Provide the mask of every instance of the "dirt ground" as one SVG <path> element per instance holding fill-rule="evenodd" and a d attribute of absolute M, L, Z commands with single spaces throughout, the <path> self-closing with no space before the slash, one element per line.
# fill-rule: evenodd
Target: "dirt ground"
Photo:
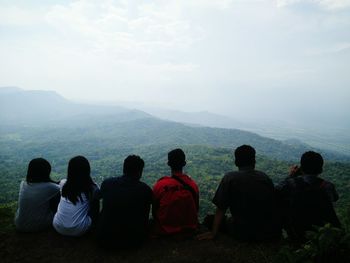
<path fill-rule="evenodd" d="M 13 223 L 14 211 L 14 205 L 7 206 L 0 206 L 0 263 L 27 262 L 32 262 L 39 263 L 43 262 L 58 263 L 62 262 L 67 263 L 85 263 L 94 262 L 98 263 L 109 262 L 127 263 L 138 262 L 165 262 L 169 263 L 190 262 L 199 262 L 203 263 L 208 262 L 260 262 L 271 262 L 273 258 L 280 248 L 280 244 L 273 243 L 255 244 L 237 242 L 228 236 L 220 235 L 214 241 L 199 241 L 194 238 L 160 238 L 148 240 L 141 248 L 126 250 L 116 250 L 108 251 L 101 248 L 97 245 L 93 234 L 90 233 L 82 237 L 77 238 L 61 236 L 52 229 L 45 232 L 35 233 L 22 233 L 16 232 Z M 205 231 L 204 227 L 201 232 Z"/>
<path fill-rule="evenodd" d="M 192 239 L 183 240 L 169 239 L 151 239 L 139 249 L 106 251 L 98 247 L 92 234 L 78 238 L 73 238 L 61 236 L 52 230 L 46 232 L 33 234 L 25 234 L 12 231 L 1 232 L 0 237 L 0 262 L 4 263 L 21 262 L 94 262 L 98 263 L 109 262 L 165 262 L 169 263 L 174 262 L 270 262 L 277 251 L 279 246 L 276 244 L 255 244 L 239 243 L 226 236 L 219 236 L 215 241 L 199 241 Z"/>

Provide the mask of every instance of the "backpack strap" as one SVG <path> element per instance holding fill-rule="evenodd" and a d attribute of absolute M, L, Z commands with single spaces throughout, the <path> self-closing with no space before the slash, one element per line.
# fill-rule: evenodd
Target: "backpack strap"
<path fill-rule="evenodd" d="M 193 199 L 195 202 L 197 210 L 199 209 L 199 201 L 197 195 L 197 194 L 193 188 L 188 184 L 184 182 L 181 178 L 178 177 L 173 175 L 174 176 L 170 177 L 182 184 L 185 190 L 189 191 L 192 195 Z"/>

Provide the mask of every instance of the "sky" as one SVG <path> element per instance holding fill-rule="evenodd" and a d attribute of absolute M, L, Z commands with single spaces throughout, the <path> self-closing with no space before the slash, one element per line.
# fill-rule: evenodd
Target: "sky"
<path fill-rule="evenodd" d="M 298 118 L 311 119 L 316 117 L 350 123 L 350 0 L 160 0 L 124 1 L 103 0 L 97 1 L 85 0 L 69 1 L 61 0 L 32 1 L 0 0 L 0 86 L 15 86 L 29 90 L 53 90 L 69 99 L 84 101 L 126 101 L 186 111 L 208 111 L 234 117 L 279 118 Z"/>

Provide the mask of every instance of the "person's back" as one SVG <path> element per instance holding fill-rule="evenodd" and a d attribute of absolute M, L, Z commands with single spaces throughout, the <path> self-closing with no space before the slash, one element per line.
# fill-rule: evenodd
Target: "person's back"
<path fill-rule="evenodd" d="M 91 200 L 86 194 L 82 193 L 80 199 L 75 203 L 65 197 L 61 196 L 57 211 L 54 217 L 53 221 L 53 225 L 57 232 L 63 235 L 72 236 L 80 236 L 88 231 L 92 224 L 92 219 L 89 215 Z M 62 180 L 60 183 L 61 190 L 62 189 L 67 180 Z M 93 191 L 97 191 L 99 189 L 96 187 Z"/>
<path fill-rule="evenodd" d="M 90 176 L 90 166 L 88 160 L 82 156 L 76 156 L 69 161 L 68 168 L 67 180 L 63 180 L 60 182 L 61 192 L 61 196 L 57 211 L 53 220 L 53 226 L 58 233 L 68 236 L 80 236 L 86 233 L 91 227 L 96 214 L 95 210 L 98 210 L 98 200 L 97 198 L 99 189 Z"/>
<path fill-rule="evenodd" d="M 185 155 L 181 149 L 176 149 L 168 153 L 168 164 L 172 171 L 172 176 L 166 176 L 159 179 L 153 188 L 153 217 L 155 222 L 154 230 L 155 234 L 164 235 L 182 233 L 193 233 L 198 227 L 199 190 L 197 184 L 188 176 L 181 171 L 186 164 Z"/>
<path fill-rule="evenodd" d="M 167 176 L 160 179 L 155 185 L 153 189 L 154 201 L 154 216 L 156 219 L 156 232 L 163 234 L 169 234 L 194 231 L 198 226 L 198 188 L 195 182 L 190 177 L 185 174 L 177 173 L 172 176 Z M 173 177 L 175 176 L 181 180 L 190 187 L 192 188 L 195 195 L 189 190 L 185 189 L 184 185 Z"/>
<path fill-rule="evenodd" d="M 124 160 L 124 175 L 120 177 L 110 178 L 106 179 L 101 185 L 100 196 L 103 201 L 103 206 L 100 215 L 97 230 L 97 237 L 100 244 L 105 247 L 134 247 L 140 245 L 147 238 L 149 229 L 149 217 L 150 207 L 152 200 L 152 192 L 151 188 L 139 180 L 142 174 L 144 163 L 140 157 L 136 156 L 130 156 Z"/>
<path fill-rule="evenodd" d="M 245 240 L 259 240 L 272 239 L 278 237 L 280 232 L 279 222 L 278 218 L 274 187 L 272 181 L 265 173 L 251 169 L 247 170 L 243 170 L 226 174 L 222 181 L 220 186 L 212 202 L 218 207 L 225 209 L 225 206 L 229 208 L 233 219 L 232 224 L 229 228 L 230 233 L 238 239 Z"/>
<path fill-rule="evenodd" d="M 31 232 L 43 230 L 51 226 L 54 213 L 50 206 L 50 202 L 59 192 L 59 187 L 57 184 L 49 182 L 37 183 L 29 183 L 22 181 L 20 187 L 18 209 L 16 213 L 15 220 L 16 229 L 20 231 L 27 232 Z"/>
<path fill-rule="evenodd" d="M 271 180 L 265 173 L 255 170 L 255 152 L 254 148 L 248 145 L 242 145 L 235 150 L 235 163 L 238 168 L 238 171 L 227 173 L 223 178 L 214 196 L 213 201 L 217 208 L 213 221 L 208 219 L 209 227 L 212 231 L 198 236 L 199 239 L 213 239 L 219 231 L 227 233 L 240 240 L 247 241 L 253 241 L 274 240 L 280 238 L 281 234 L 281 230 L 277 207 L 275 191 L 274 186 Z M 226 220 L 225 215 L 227 209 L 231 211 L 232 218 Z"/>
<path fill-rule="evenodd" d="M 50 164 L 45 160 L 41 158 L 31 160 L 28 167 L 28 171 L 26 180 L 21 182 L 18 203 L 18 208 L 15 217 L 15 226 L 18 231 L 27 232 L 32 232 L 44 230 L 51 227 L 54 213 L 57 208 L 58 201 L 56 201 L 59 194 L 59 186 L 51 180 L 49 176 L 51 169 Z"/>
<path fill-rule="evenodd" d="M 307 152 L 302 155 L 301 161 L 302 165 L 300 170 L 304 174 L 295 176 L 293 174 L 279 185 L 277 187 L 282 203 L 282 207 L 284 222 L 284 226 L 289 236 L 294 239 L 303 239 L 305 231 L 313 229 L 313 226 L 322 226 L 329 222 L 336 227 L 340 227 L 340 223 L 334 210 L 332 201 L 336 201 L 338 197 L 333 184 L 318 177 L 318 176 L 322 171 L 323 159 L 318 153 L 312 152 Z"/>

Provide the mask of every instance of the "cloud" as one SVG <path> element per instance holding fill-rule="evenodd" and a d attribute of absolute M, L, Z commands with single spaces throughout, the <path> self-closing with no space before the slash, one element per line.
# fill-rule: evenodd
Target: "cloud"
<path fill-rule="evenodd" d="M 330 10 L 338 10 L 350 8 L 350 0 L 320 0 L 315 2 L 319 2 L 319 6 L 320 5 L 324 8 Z"/>
<path fill-rule="evenodd" d="M 28 26 L 42 23 L 44 19 L 45 14 L 45 10 L 43 9 L 26 9 L 15 6 L 0 6 L 0 25 L 5 26 Z"/>
<path fill-rule="evenodd" d="M 346 9 L 350 8 L 350 0 L 276 0 L 276 3 L 278 7 L 284 7 L 292 5 L 301 4 L 312 4 L 321 8 L 328 11 L 334 11 Z"/>
<path fill-rule="evenodd" d="M 218 0 L 214 1 L 210 0 L 183 0 L 181 1 L 176 1 L 178 2 L 182 2 L 182 4 L 194 7 L 205 8 L 224 9 L 231 7 L 231 5 L 235 2 L 240 2 L 236 0 Z"/>
<path fill-rule="evenodd" d="M 153 3 L 133 5 L 124 2 L 118 3 L 110 1 L 99 2 L 93 1 L 78 1 L 65 5 L 56 5 L 47 13 L 46 17 L 47 23 L 53 27 L 67 38 L 77 39 L 86 44 L 95 52 L 111 52 L 117 55 L 119 59 L 135 58 L 144 59 L 154 56 L 161 56 L 165 53 L 181 51 L 189 48 L 192 44 L 201 39 L 201 29 L 192 25 L 191 22 L 183 18 L 178 6 L 173 3 L 157 5 Z"/>
<path fill-rule="evenodd" d="M 319 48 L 314 48 L 312 49 L 307 51 L 306 54 L 309 55 L 313 56 L 314 55 L 318 55 L 316 56 L 327 54 L 336 54 L 341 52 L 348 51 L 350 50 L 350 42 L 341 42 L 343 43 L 338 43 L 331 45 L 327 47 Z"/>

